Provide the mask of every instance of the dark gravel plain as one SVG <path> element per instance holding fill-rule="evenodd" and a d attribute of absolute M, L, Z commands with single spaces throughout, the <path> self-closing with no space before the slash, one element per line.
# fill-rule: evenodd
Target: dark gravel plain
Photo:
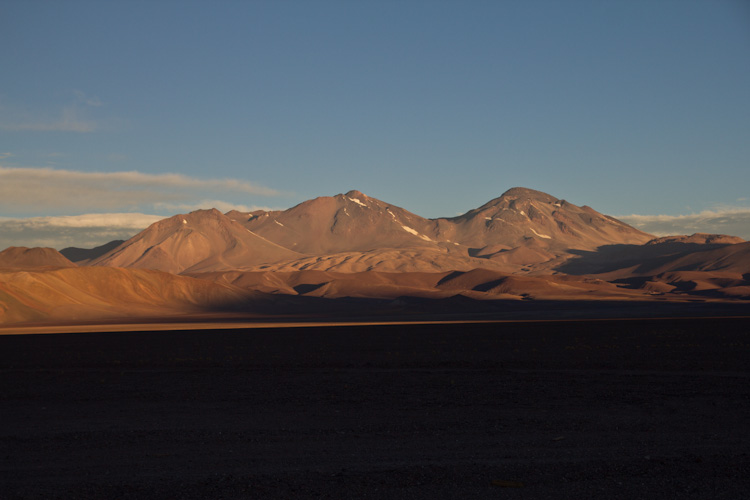
<path fill-rule="evenodd" d="M 389 499 L 490 498 L 747 498 L 750 487 L 750 319 L 746 318 L 671 319 L 336 327 L 0 336 L 0 499 L 385 498 Z"/>

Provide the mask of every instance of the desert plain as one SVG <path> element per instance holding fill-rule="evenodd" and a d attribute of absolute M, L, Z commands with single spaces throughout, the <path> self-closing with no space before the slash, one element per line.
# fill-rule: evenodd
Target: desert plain
<path fill-rule="evenodd" d="M 3 498 L 598 498 L 742 498 L 750 484 L 749 318 L 602 319 L 592 320 L 281 327 L 0 336 L 3 427 L 1 479 Z"/>

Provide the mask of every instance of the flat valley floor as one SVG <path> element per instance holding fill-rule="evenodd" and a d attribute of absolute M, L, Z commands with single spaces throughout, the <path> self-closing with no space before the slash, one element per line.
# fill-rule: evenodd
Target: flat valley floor
<path fill-rule="evenodd" d="M 424 325 L 358 326 L 0 336 L 0 499 L 379 498 L 390 499 L 481 498 L 743 498 L 750 492 L 750 318 L 709 318 Z"/>

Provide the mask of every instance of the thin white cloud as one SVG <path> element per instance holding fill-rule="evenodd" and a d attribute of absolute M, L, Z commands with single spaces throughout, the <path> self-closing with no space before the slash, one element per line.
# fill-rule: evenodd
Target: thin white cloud
<path fill-rule="evenodd" d="M 83 104 L 94 107 L 99 107 L 103 105 L 103 103 L 98 97 L 92 96 L 88 96 L 83 92 L 79 90 L 74 90 L 73 93 L 76 97 L 78 103 Z"/>
<path fill-rule="evenodd" d="M 7 152 L 2 152 L 4 153 L 0 153 L 0 159 L 4 159 L 13 156 L 11 153 Z"/>
<path fill-rule="evenodd" d="M 162 204 L 176 203 L 189 204 L 211 193 L 224 195 L 231 193 L 242 195 L 269 196 L 281 195 L 279 191 L 237 179 L 201 179 L 180 174 L 148 174 L 135 171 L 109 172 L 85 172 L 50 168 L 0 167 L 0 210 L 4 213 L 29 213 L 49 211 L 133 211 Z"/>
<path fill-rule="evenodd" d="M 0 250 L 12 246 L 24 246 L 31 247 L 40 246 L 60 249 L 72 246 L 87 248 L 92 248 L 114 240 L 126 240 L 164 217 L 138 213 L 112 213 L 110 214 L 87 214 L 76 216 L 41 217 L 23 218 L 0 218 Z"/>
<path fill-rule="evenodd" d="M 123 161 L 128 159 L 127 155 L 126 155 L 119 153 L 112 153 L 107 156 L 107 160 L 115 162 Z"/>
<path fill-rule="evenodd" d="M 164 218 L 163 216 L 138 213 L 105 213 L 103 214 L 85 214 L 74 216 L 54 216 L 19 218 L 10 218 L 4 217 L 0 218 L 0 224 L 9 227 L 48 228 L 57 227 L 80 228 L 105 227 L 113 228 L 142 229 Z"/>
<path fill-rule="evenodd" d="M 59 117 L 33 120 L 34 119 L 28 119 L 11 122 L 0 122 L 0 129 L 11 131 L 55 131 L 85 133 L 93 132 L 97 129 L 97 125 L 95 121 L 85 119 L 79 116 L 79 111 L 76 106 L 67 106 L 62 109 Z"/>
<path fill-rule="evenodd" d="M 750 239 L 750 207 L 725 207 L 712 210 L 706 210 L 696 214 L 676 215 L 637 215 L 637 214 L 618 216 L 616 218 L 646 232 L 659 236 L 700 233 L 724 234 L 736 236 L 746 239 Z"/>
<path fill-rule="evenodd" d="M 15 116 L 7 117 L 0 124 L 0 129 L 10 131 L 26 131 L 47 132 L 54 131 L 63 132 L 90 133 L 95 131 L 99 128 L 97 122 L 91 118 L 86 116 L 88 108 L 102 106 L 103 102 L 99 98 L 89 96 L 78 90 L 73 91 L 74 101 L 61 107 L 59 111 L 50 115 L 32 115 L 27 112 L 16 112 Z"/>

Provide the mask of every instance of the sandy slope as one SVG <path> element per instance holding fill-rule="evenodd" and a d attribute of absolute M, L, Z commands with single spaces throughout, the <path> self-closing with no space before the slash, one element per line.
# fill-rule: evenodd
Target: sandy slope
<path fill-rule="evenodd" d="M 263 263 L 294 259 L 300 255 L 295 252 L 281 247 L 253 233 L 238 223 L 216 210 L 197 210 L 189 214 L 178 215 L 158 222 L 104 255 L 92 261 L 90 265 L 99 266 L 126 267 L 159 270 L 174 273 L 179 273 L 188 270 L 205 270 L 230 269 Z"/>
<path fill-rule="evenodd" d="M 652 290 L 625 284 L 620 286 L 596 278 L 560 275 L 534 276 L 516 275 L 489 269 L 474 269 L 469 271 L 429 272 L 391 272 L 369 271 L 350 273 L 318 270 L 247 272 L 233 271 L 195 274 L 200 278 L 256 291 L 275 294 L 330 298 L 361 297 L 383 299 L 394 299 L 402 297 L 445 298 L 461 295 L 476 300 L 634 300 L 645 301 L 656 300 Z M 676 301 L 685 297 L 674 295 Z"/>
<path fill-rule="evenodd" d="M 250 294 L 238 288 L 152 270 L 136 270 L 102 267 L 87 267 L 83 268 L 62 268 L 42 270 L 0 270 L 0 323 L 11 323 L 29 321 L 65 320 L 114 317 L 132 317 L 154 315 L 172 315 L 198 311 L 211 307 L 247 300 Z"/>

